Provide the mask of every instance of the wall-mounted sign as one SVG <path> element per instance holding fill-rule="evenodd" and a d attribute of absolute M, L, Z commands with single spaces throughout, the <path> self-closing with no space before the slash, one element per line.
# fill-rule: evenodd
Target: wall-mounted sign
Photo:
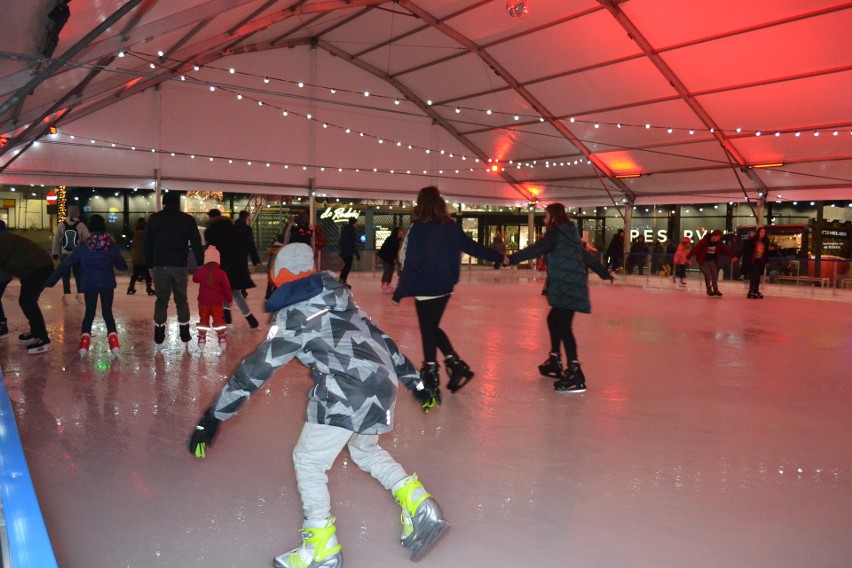
<path fill-rule="evenodd" d="M 353 218 L 357 219 L 359 217 L 360 213 L 352 208 L 341 207 L 337 208 L 329 207 L 320 215 L 320 219 L 331 219 L 334 223 L 348 221 L 348 219 Z"/>
<path fill-rule="evenodd" d="M 48 204 L 51 205 L 56 204 L 58 198 L 57 194 L 53 191 L 50 191 L 46 196 L 45 198 Z"/>

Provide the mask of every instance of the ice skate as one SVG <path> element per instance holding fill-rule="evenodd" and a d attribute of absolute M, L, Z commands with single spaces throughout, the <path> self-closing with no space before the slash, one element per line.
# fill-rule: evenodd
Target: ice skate
<path fill-rule="evenodd" d="M 231 325 L 232 323 L 232 319 L 230 307 L 224 307 L 223 316 L 224 321 L 226 325 Z"/>
<path fill-rule="evenodd" d="M 227 337 L 224 335 L 220 335 L 218 338 L 218 344 L 221 351 L 225 351 L 227 347 Z"/>
<path fill-rule="evenodd" d="M 27 332 L 19 335 L 19 344 L 27 346 L 36 340 L 35 336 L 31 333 Z"/>
<path fill-rule="evenodd" d="M 547 360 L 538 367 L 540 374 L 546 377 L 550 377 L 556 379 L 563 377 L 564 369 L 559 353 L 550 353 Z"/>
<path fill-rule="evenodd" d="M 136 292 L 135 288 L 132 286 L 127 289 L 127 295 L 134 295 Z"/>
<path fill-rule="evenodd" d="M 474 377 L 475 373 L 471 371 L 468 365 L 455 354 L 452 354 L 445 359 L 445 366 L 450 379 L 447 386 L 451 393 L 455 393 L 467 384 Z"/>
<path fill-rule="evenodd" d="M 396 484 L 392 492 L 396 501 L 401 507 L 401 520 L 402 526 L 401 545 L 411 551 L 410 560 L 415 562 L 422 558 L 446 531 L 450 525 L 443 517 L 440 507 L 419 481 L 416 474 L 407 477 Z"/>
<path fill-rule="evenodd" d="M 146 292 L 148 296 L 152 296 L 156 295 L 156 291 L 151 287 L 149 285 L 146 289 Z"/>
<path fill-rule="evenodd" d="M 27 347 L 27 351 L 29 355 L 41 354 L 51 351 L 51 343 L 49 339 L 37 338 L 34 342 L 30 343 Z"/>
<path fill-rule="evenodd" d="M 83 333 L 80 338 L 79 351 L 79 355 L 82 360 L 88 354 L 90 347 L 91 339 L 91 335 L 88 333 Z"/>
<path fill-rule="evenodd" d="M 108 334 L 108 342 L 110 351 L 115 359 L 120 355 L 120 345 L 118 337 L 116 332 L 112 332 Z"/>
<path fill-rule="evenodd" d="M 342 560 L 341 549 L 336 536 L 335 517 L 328 517 L 319 528 L 305 525 L 302 530 L 303 543 L 300 547 L 275 557 L 273 564 L 275 568 L 339 568 Z"/>
<path fill-rule="evenodd" d="M 564 377 L 555 383 L 554 387 L 557 393 L 562 394 L 581 393 L 586 391 L 585 377 L 578 361 L 571 361 L 566 369 Z"/>
<path fill-rule="evenodd" d="M 716 297 L 722 297 L 723 295 L 718 289 L 718 287 L 714 286 L 712 290 L 713 294 L 712 295 Z"/>
<path fill-rule="evenodd" d="M 155 324 L 154 335 L 154 340 L 155 344 L 159 346 L 162 345 L 165 339 L 165 324 Z"/>
<path fill-rule="evenodd" d="M 206 332 L 199 331 L 198 334 L 198 346 L 199 350 L 203 351 L 206 345 Z"/>
<path fill-rule="evenodd" d="M 179 332 L 181 341 L 186 344 L 190 342 L 192 338 L 190 332 L 188 323 L 179 323 Z"/>
<path fill-rule="evenodd" d="M 252 329 L 256 329 L 259 327 L 259 323 L 253 314 L 250 313 L 245 316 L 250 328 Z"/>

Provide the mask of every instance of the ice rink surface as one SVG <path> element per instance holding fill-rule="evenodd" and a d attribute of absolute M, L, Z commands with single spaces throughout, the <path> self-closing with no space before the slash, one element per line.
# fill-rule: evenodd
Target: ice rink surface
<path fill-rule="evenodd" d="M 567 567 L 589 568 L 852 567 L 852 411 L 852 291 L 839 291 L 826 298 L 782 295 L 779 287 L 764 287 L 765 300 L 746 300 L 744 283 L 726 283 L 724 299 L 709 299 L 693 276 L 688 291 L 667 285 L 632 286 L 627 278 L 612 286 L 592 278 L 592 315 L 578 314 L 574 325 L 589 391 L 559 396 L 537 370 L 549 350 L 545 319 L 548 307 L 529 271 L 465 271 L 442 323 L 457 350 L 477 374 L 473 382 L 454 396 L 445 391 L 443 407 L 425 416 L 404 389 L 398 394 L 396 430 L 382 437 L 382 445 L 437 498 L 453 528 L 419 564 L 422 568 Z M 15 339 L 24 330 L 15 281 L 3 298 L 13 337 L 0 343 L 0 359 L 35 486 L 61 568 L 246 568 L 271 566 L 272 558 L 300 543 L 301 511 L 290 457 L 304 418 L 309 374 L 296 360 L 278 372 L 235 418 L 223 424 L 206 460 L 190 457 L 186 442 L 197 420 L 238 364 L 265 337 L 261 287 L 251 290 L 248 300 L 263 325 L 253 332 L 237 314 L 223 355 L 213 343 L 201 354 L 194 341 L 186 351 L 179 342 L 173 304 L 165 351 L 155 352 L 152 339 L 153 297 L 124 295 L 127 277 L 120 278 L 115 307 L 123 353 L 112 362 L 102 320 L 96 317 L 91 355 L 82 362 L 77 355 L 82 304 L 62 305 L 60 287 L 44 291 L 41 304 L 51 333 L 53 352 L 29 357 Z M 399 540 L 399 508 L 378 483 L 355 466 L 344 451 L 328 475 L 345 568 L 403 567 L 411 565 Z M 380 291 L 378 274 L 358 273 L 349 277 L 359 304 L 419 367 L 422 355 L 412 299 L 397 307 Z M 196 316 L 196 287 L 190 283 L 190 306 Z"/>

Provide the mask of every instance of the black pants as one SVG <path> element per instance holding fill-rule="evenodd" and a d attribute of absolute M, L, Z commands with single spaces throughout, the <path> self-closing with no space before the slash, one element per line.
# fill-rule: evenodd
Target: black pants
<path fill-rule="evenodd" d="M 82 323 L 82 333 L 91 333 L 92 326 L 97 307 L 98 300 L 100 297 L 102 315 L 106 325 L 108 333 L 116 332 L 116 323 L 113 314 L 112 309 L 114 298 L 114 289 L 113 289 L 84 293 L 85 305 L 85 314 Z"/>
<path fill-rule="evenodd" d="M 390 284 L 392 282 L 394 267 L 394 263 L 387 261 L 383 259 L 380 259 L 382 263 L 383 268 L 383 272 L 381 282 Z"/>
<path fill-rule="evenodd" d="M 551 344 L 551 353 L 560 353 L 560 343 L 563 345 L 566 353 L 567 361 L 576 361 L 578 356 L 576 340 L 573 334 L 572 325 L 575 311 L 562 308 L 552 307 L 547 317 L 547 321 Z"/>
<path fill-rule="evenodd" d="M 46 280 L 53 272 L 53 265 L 48 265 L 40 268 L 25 277 L 20 279 L 21 283 L 21 290 L 19 300 L 19 306 L 29 322 L 30 328 L 30 332 L 34 337 L 47 340 L 49 339 L 44 320 L 43 315 L 38 305 L 38 300 L 44 288 Z"/>
<path fill-rule="evenodd" d="M 758 293 L 765 265 L 764 261 L 753 260 L 749 268 L 749 273 L 750 285 L 749 292 Z"/>
<path fill-rule="evenodd" d="M 437 351 L 438 347 L 446 357 L 454 353 L 452 346 L 445 332 L 439 327 L 442 316 L 449 300 L 450 294 L 442 297 L 426 300 L 415 300 L 415 306 L 421 334 L 424 362 L 436 362 Z"/>
<path fill-rule="evenodd" d="M 352 267 L 353 261 L 353 256 L 345 257 L 341 256 L 342 260 L 343 258 L 344 265 L 341 271 L 339 279 L 346 284 L 347 279 Z"/>
<path fill-rule="evenodd" d="M 152 280 L 148 268 L 146 264 L 133 264 L 133 273 L 132 273 L 128 289 L 133 290 L 135 289 L 135 283 L 145 281 L 147 290 L 152 289 Z"/>
<path fill-rule="evenodd" d="M 0 280 L 0 322 L 4 322 L 6 319 L 2 303 L 2 298 L 6 288 L 8 284 L 11 280 L 11 275 L 9 280 Z M 0 278 L 3 278 L 4 273 L 0 273 Z"/>

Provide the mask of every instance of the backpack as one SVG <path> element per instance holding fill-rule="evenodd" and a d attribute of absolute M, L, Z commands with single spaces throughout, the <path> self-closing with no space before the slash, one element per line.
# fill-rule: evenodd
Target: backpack
<path fill-rule="evenodd" d="M 312 241 L 313 231 L 309 225 L 302 225 L 296 224 L 291 227 L 290 232 L 290 243 L 303 243 L 310 246 Z"/>
<path fill-rule="evenodd" d="M 65 231 L 63 232 L 62 245 L 63 250 L 69 252 L 74 250 L 78 243 L 79 234 L 76 227 L 79 225 L 80 221 L 75 222 L 69 225 L 67 221 L 65 221 Z"/>

